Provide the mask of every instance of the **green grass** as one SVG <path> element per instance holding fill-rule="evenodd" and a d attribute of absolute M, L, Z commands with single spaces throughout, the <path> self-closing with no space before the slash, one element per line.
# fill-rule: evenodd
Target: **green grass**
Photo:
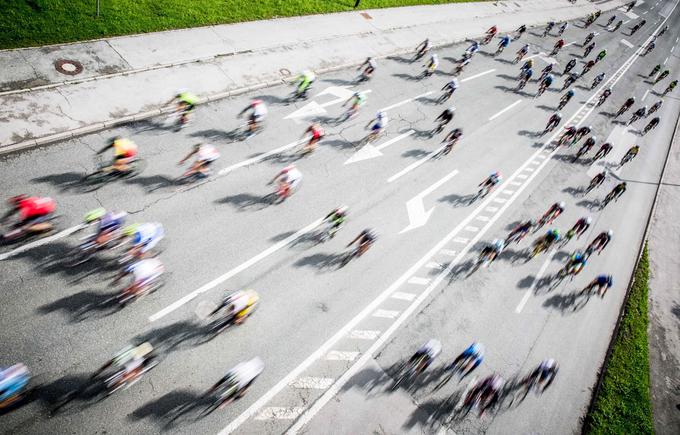
<path fill-rule="evenodd" d="M 209 25 L 257 20 L 275 17 L 294 16 L 354 10 L 354 0 L 100 0 L 100 17 L 95 16 L 95 0 L 0 0 L 0 48 L 13 48 L 94 39 L 103 37 Z M 463 2 L 473 0 L 362 0 L 359 8 L 363 9 L 428 4 Z"/>
<path fill-rule="evenodd" d="M 648 288 L 649 266 L 647 247 L 646 246 L 635 274 L 635 279 L 620 327 L 614 342 L 611 357 L 605 369 L 601 391 L 596 398 L 592 411 L 586 418 L 585 426 L 587 434 L 653 434 L 653 425 L 650 398 L 650 387 L 647 328 L 648 324 Z"/>

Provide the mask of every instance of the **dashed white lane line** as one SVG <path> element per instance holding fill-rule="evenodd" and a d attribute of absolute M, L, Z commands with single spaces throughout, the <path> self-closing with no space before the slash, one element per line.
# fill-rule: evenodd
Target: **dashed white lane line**
<path fill-rule="evenodd" d="M 493 201 L 493 202 L 501 204 L 505 203 L 507 200 L 499 198 L 495 198 Z"/>
<path fill-rule="evenodd" d="M 413 301 L 417 295 L 413 293 L 397 292 L 396 292 L 391 295 L 391 298 L 400 300 Z"/>
<path fill-rule="evenodd" d="M 452 256 L 451 257 L 456 255 L 457 253 L 457 251 L 445 249 L 444 249 L 439 252 L 443 255 L 450 256 Z"/>
<path fill-rule="evenodd" d="M 570 42 L 565 44 L 564 47 L 566 47 L 574 44 L 578 41 L 572 41 Z"/>
<path fill-rule="evenodd" d="M 548 255 L 548 257 L 539 270 L 537 274 L 530 287 L 528 288 L 519 304 L 518 305 L 515 310 L 516 313 L 521 313 L 521 312 L 531 295 L 535 289 L 538 283 L 542 278 L 544 273 L 551 261 L 556 251 L 554 248 Z"/>
<path fill-rule="evenodd" d="M 431 280 L 427 278 L 417 277 L 418 276 L 413 276 L 407 281 L 409 284 L 420 285 L 428 285 Z"/>
<path fill-rule="evenodd" d="M 85 227 L 81 224 L 66 229 L 53 235 L 25 244 L 15 249 L 5 253 L 0 254 L 0 261 L 1 261 L 34 248 L 44 245 L 53 241 L 67 236 Z"/>
<path fill-rule="evenodd" d="M 524 169 L 526 170 L 524 171 L 529 172 L 533 172 L 534 170 L 534 168 L 528 167 Z"/>
<path fill-rule="evenodd" d="M 467 238 L 457 237 L 453 239 L 453 242 L 456 243 L 465 244 L 469 242 L 469 239 Z"/>
<path fill-rule="evenodd" d="M 257 420 L 268 420 L 275 419 L 292 420 L 298 417 L 305 409 L 304 407 L 267 407 L 258 412 L 254 419 Z"/>
<path fill-rule="evenodd" d="M 649 93 L 649 90 L 650 89 L 646 90 L 641 100 L 642 101 L 644 101 Z"/>
<path fill-rule="evenodd" d="M 435 91 L 430 91 L 423 94 L 418 95 L 414 97 L 410 98 L 407 99 L 391 105 L 384 108 L 380 109 L 380 111 L 387 111 L 396 108 L 420 98 L 427 96 L 433 93 Z"/>
<path fill-rule="evenodd" d="M 331 378 L 319 377 L 301 377 L 290 383 L 289 385 L 297 389 L 317 389 L 324 390 L 330 387 L 335 380 L 336 379 Z"/>
<path fill-rule="evenodd" d="M 621 24 L 625 24 L 624 25 L 631 21 L 632 20 L 627 20 L 625 21 Z"/>
<path fill-rule="evenodd" d="M 150 322 L 156 321 L 169 314 L 195 298 L 201 294 L 210 290 L 241 272 L 247 269 L 261 260 L 276 252 L 289 244 L 293 241 L 317 227 L 324 219 L 320 218 L 295 233 L 276 243 L 260 253 L 193 291 L 149 317 Z"/>
<path fill-rule="evenodd" d="M 488 222 L 490 219 L 490 217 L 486 216 L 477 216 L 476 220 L 484 222 Z"/>
<path fill-rule="evenodd" d="M 498 207 L 489 206 L 488 208 L 487 206 L 485 210 L 493 213 L 497 211 L 498 211 Z"/>
<path fill-rule="evenodd" d="M 349 337 L 351 339 L 370 340 L 374 340 L 380 335 L 381 331 L 377 330 L 354 330 L 350 332 Z"/>
<path fill-rule="evenodd" d="M 644 15 L 648 13 L 648 11 L 644 11 L 643 13 L 642 11 L 642 15 Z"/>
<path fill-rule="evenodd" d="M 400 313 L 399 311 L 390 310 L 378 309 L 372 315 L 372 317 L 379 318 L 395 319 Z"/>
<path fill-rule="evenodd" d="M 465 231 L 474 232 L 480 231 L 479 230 L 479 228 L 477 227 L 472 226 L 468 226 L 464 228 Z"/>
<path fill-rule="evenodd" d="M 509 184 L 513 186 L 518 186 L 524 183 L 518 181 L 514 181 Z"/>
<path fill-rule="evenodd" d="M 675 46 L 673 46 L 670 51 L 672 54 L 675 48 Z"/>
<path fill-rule="evenodd" d="M 507 189 L 503 191 L 502 194 L 510 195 L 514 194 L 515 191 L 513 190 L 507 190 Z"/>
<path fill-rule="evenodd" d="M 514 107 L 521 103 L 523 101 L 520 99 L 515 102 L 511 104 L 497 113 L 493 115 L 489 118 L 489 122 L 495 119 L 504 113 L 510 110 Z"/>
<path fill-rule="evenodd" d="M 442 268 L 442 265 L 440 263 L 434 262 L 430 262 L 425 265 L 425 268 L 432 269 L 438 269 Z"/>
<path fill-rule="evenodd" d="M 630 48 L 633 48 L 634 46 L 634 45 L 625 39 L 621 39 L 620 42 L 624 45 L 625 45 Z"/>
<path fill-rule="evenodd" d="M 332 350 L 326 354 L 325 359 L 331 361 L 354 361 L 359 354 L 359 352 L 353 351 L 338 351 Z"/>
<path fill-rule="evenodd" d="M 669 58 L 668 56 L 664 61 L 663 64 L 666 65 L 667 61 L 668 63 Z"/>
<path fill-rule="evenodd" d="M 524 180 L 523 179 L 529 178 L 527 174 L 519 174 L 516 178 Z"/>
<path fill-rule="evenodd" d="M 491 70 L 484 71 L 469 77 L 464 78 L 460 80 L 461 83 L 464 82 L 478 78 L 487 74 L 491 73 L 495 71 L 495 69 L 489 69 Z"/>

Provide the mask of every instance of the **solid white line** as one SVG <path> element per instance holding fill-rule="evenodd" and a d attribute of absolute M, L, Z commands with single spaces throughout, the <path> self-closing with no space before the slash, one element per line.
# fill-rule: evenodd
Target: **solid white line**
<path fill-rule="evenodd" d="M 667 62 L 669 58 L 668 57 L 664 60 L 663 64 L 666 65 Z"/>
<path fill-rule="evenodd" d="M 516 313 L 521 313 L 521 312 L 535 288 L 542 277 L 544 273 L 551 261 L 553 256 L 557 252 L 556 248 L 549 253 L 548 257 L 539 270 L 534 280 L 529 288 L 518 305 L 515 310 Z"/>
<path fill-rule="evenodd" d="M 389 310 L 379 309 L 372 314 L 372 317 L 381 318 L 393 319 L 395 318 L 399 315 L 399 311 Z"/>
<path fill-rule="evenodd" d="M 398 107 L 408 103 L 422 97 L 432 94 L 435 91 L 428 91 L 428 92 L 416 96 L 402 101 L 386 107 L 379 110 L 382 111 L 387 111 Z"/>
<path fill-rule="evenodd" d="M 477 74 L 460 80 L 461 83 L 464 82 L 475 79 L 482 76 L 490 73 L 495 71 L 495 69 L 491 69 Z"/>
<path fill-rule="evenodd" d="M 414 276 L 415 277 L 411 277 L 408 281 L 409 284 L 422 285 L 427 285 L 431 280 L 427 278 L 418 277 Z"/>
<path fill-rule="evenodd" d="M 521 103 L 523 101 L 520 99 L 508 106 L 489 118 L 489 122 L 493 120 L 502 114 L 511 109 L 515 106 Z"/>
<path fill-rule="evenodd" d="M 334 380 L 333 378 L 317 377 L 302 377 L 288 384 L 292 387 L 298 389 L 320 389 L 325 390 L 333 384 Z"/>
<path fill-rule="evenodd" d="M 209 282 L 149 317 L 150 322 L 156 321 L 177 309 L 197 297 L 197 296 L 210 290 L 248 268 L 284 247 L 301 236 L 317 227 L 324 219 L 320 218 L 293 234 L 280 241 L 248 260 Z"/>
<path fill-rule="evenodd" d="M 388 178 L 386 182 L 390 183 L 396 180 L 416 168 L 428 161 L 442 149 L 443 149 L 445 145 L 442 146 L 435 150 L 431 152 L 426 156 L 406 167 L 397 173 Z"/>
<path fill-rule="evenodd" d="M 381 150 L 395 143 L 400 140 L 409 136 L 416 132 L 414 131 L 416 130 L 408 130 L 408 131 L 383 143 L 375 147 L 377 150 Z"/>
<path fill-rule="evenodd" d="M 644 101 L 649 93 L 649 90 L 650 89 L 646 90 L 641 100 L 642 101 Z"/>
<path fill-rule="evenodd" d="M 381 331 L 377 330 L 354 330 L 349 334 L 349 338 L 351 339 L 374 340 L 380 335 Z"/>
<path fill-rule="evenodd" d="M 332 350 L 326 354 L 325 359 L 331 361 L 352 361 L 356 359 L 360 352 L 352 351 L 336 351 Z"/>
<path fill-rule="evenodd" d="M 268 407 L 261 410 L 258 415 L 253 418 L 256 420 L 265 420 L 278 419 L 291 420 L 296 418 L 304 411 L 305 407 Z"/>
<path fill-rule="evenodd" d="M 633 48 L 634 46 L 633 44 L 628 41 L 624 39 L 621 39 L 620 42 L 625 45 L 629 47 L 629 48 Z"/>
<path fill-rule="evenodd" d="M 400 300 L 413 301 L 414 298 L 415 300 L 416 294 L 412 293 L 396 292 L 391 295 L 391 299 L 392 298 Z"/>
<path fill-rule="evenodd" d="M 256 156 L 252 158 L 239 162 L 228 167 L 222 169 L 218 171 L 217 175 L 222 176 L 241 168 L 261 161 L 268 157 L 289 149 L 301 144 L 309 140 L 310 138 L 306 137 L 291 143 Z"/>
<path fill-rule="evenodd" d="M 86 225 L 80 224 L 75 226 L 68 228 L 50 236 L 39 239 L 29 243 L 23 245 L 15 249 L 5 253 L 0 254 L 0 261 L 1 261 L 16 255 L 27 251 L 36 247 L 44 245 L 53 241 L 67 236 L 77 231 Z"/>

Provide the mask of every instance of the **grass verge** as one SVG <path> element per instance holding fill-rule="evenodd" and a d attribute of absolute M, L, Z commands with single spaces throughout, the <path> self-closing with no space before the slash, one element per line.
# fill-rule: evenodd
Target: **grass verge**
<path fill-rule="evenodd" d="M 650 397 L 650 386 L 647 330 L 648 324 L 648 289 L 649 263 L 647 247 L 646 245 L 634 276 L 634 280 L 617 335 L 614 340 L 610 358 L 605 367 L 601 388 L 586 419 L 584 432 L 588 434 L 653 434 L 653 424 Z"/>
<path fill-rule="evenodd" d="M 96 16 L 96 0 L 0 0 L 0 48 L 12 48 L 41 45 L 100 38 L 109 36 L 151 32 L 163 30 L 266 19 L 276 17 L 284 17 L 354 10 L 355 0 L 100 0 L 100 16 Z M 474 0 L 361 0 L 359 9 L 394 7 L 414 5 L 465 2 Z"/>

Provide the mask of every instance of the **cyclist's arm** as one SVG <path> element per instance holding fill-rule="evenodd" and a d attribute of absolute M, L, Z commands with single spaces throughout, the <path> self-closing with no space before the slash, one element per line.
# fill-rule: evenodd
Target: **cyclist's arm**
<path fill-rule="evenodd" d="M 185 162 L 187 160 L 192 156 L 198 152 L 197 150 L 192 150 L 190 153 L 181 160 L 180 160 L 179 164 L 181 164 Z"/>

